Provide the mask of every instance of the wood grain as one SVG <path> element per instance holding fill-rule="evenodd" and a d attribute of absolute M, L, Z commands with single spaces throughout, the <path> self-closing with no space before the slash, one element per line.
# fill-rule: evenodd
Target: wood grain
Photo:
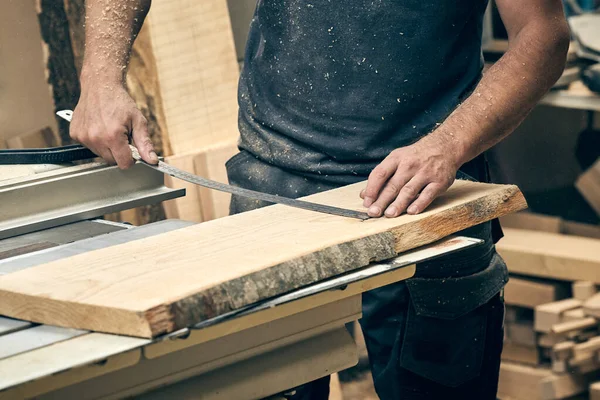
<path fill-rule="evenodd" d="M 576 186 L 579 191 L 600 217 L 600 158 L 596 163 L 580 176 L 576 182 Z"/>
<path fill-rule="evenodd" d="M 539 305 L 562 299 L 567 298 L 569 293 L 568 285 L 555 282 L 523 278 L 512 276 L 505 288 L 505 304 L 529 308 L 532 309 Z"/>
<path fill-rule="evenodd" d="M 165 176 L 165 183 L 168 188 L 185 188 L 186 196 L 164 202 L 163 205 L 167 218 L 174 218 L 197 222 L 204 222 L 223 217 L 229 215 L 230 194 L 195 185 L 170 176 Z M 172 156 L 166 159 L 167 163 L 196 175 L 222 183 L 229 183 L 225 163 L 238 152 L 237 141 L 229 141 L 216 144 L 195 152 Z"/>
<path fill-rule="evenodd" d="M 219 219 L 133 242 L 72 257 L 0 277 L 0 314 L 48 324 L 146 337 L 157 336 L 330 277 L 363 267 L 372 262 L 391 258 L 402 252 L 439 240 L 453 233 L 526 207 L 524 198 L 517 187 L 458 181 L 425 212 L 419 215 L 406 215 L 392 219 L 384 218 L 362 221 L 276 205 Z M 355 209 L 363 209 L 358 195 L 365 182 L 306 197 L 309 201 Z"/>
<path fill-rule="evenodd" d="M 58 140 L 54 133 L 50 127 L 45 127 L 45 128 L 26 133 L 7 140 L 6 144 L 9 149 L 38 148 L 54 147 L 58 145 Z"/>
<path fill-rule="evenodd" d="M 498 252 L 506 262 L 510 272 L 520 274 L 569 281 L 584 280 L 600 284 L 600 240 L 559 234 L 504 228 L 504 236 L 497 245 Z"/>
<path fill-rule="evenodd" d="M 140 37 L 147 35 L 147 46 L 134 45 L 134 49 L 154 64 L 150 75 L 154 75 L 160 91 L 157 97 L 149 96 L 160 109 L 164 116 L 170 150 L 165 156 L 191 152 L 238 136 L 237 123 L 237 90 L 239 71 L 228 9 L 226 0 L 206 0 L 200 1 L 172 0 L 153 3 L 145 22 L 145 30 Z"/>

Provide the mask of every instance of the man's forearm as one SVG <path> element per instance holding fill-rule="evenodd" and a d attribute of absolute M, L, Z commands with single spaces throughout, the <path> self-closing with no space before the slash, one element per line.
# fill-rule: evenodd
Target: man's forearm
<path fill-rule="evenodd" d="M 487 71 L 474 91 L 446 120 L 440 127 L 430 135 L 432 140 L 440 140 L 454 150 L 458 167 L 495 145 L 512 132 L 523 120 L 531 110 L 562 74 L 569 43 L 568 31 L 564 23 L 558 20 L 554 26 L 542 23 L 532 23 L 522 28 L 510 43 L 509 48 L 505 55 Z"/>
<path fill-rule="evenodd" d="M 134 41 L 150 8 L 151 0 L 86 0 L 86 41 L 84 59 L 81 78 L 84 86 L 86 81 L 103 82 L 123 82 L 125 76 L 131 49 Z"/>

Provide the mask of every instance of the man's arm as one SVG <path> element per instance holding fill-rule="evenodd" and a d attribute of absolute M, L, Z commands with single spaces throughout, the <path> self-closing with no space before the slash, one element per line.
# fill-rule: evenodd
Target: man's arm
<path fill-rule="evenodd" d="M 472 94 L 434 131 L 413 145 L 395 150 L 378 166 L 374 169 L 369 177 L 366 188 L 360 195 L 371 216 L 377 217 L 383 214 L 389 217 L 395 217 L 406 211 L 410 214 L 420 213 L 438 196 L 447 190 L 454 181 L 456 172 L 462 165 L 495 145 L 511 133 L 524 119 L 535 105 L 560 77 L 564 69 L 570 38 L 568 25 L 565 19 L 561 0 L 532 0 L 524 2 L 515 0 L 495 0 L 509 37 L 509 49 L 486 73 Z"/>
<path fill-rule="evenodd" d="M 148 133 L 146 120 L 125 89 L 125 77 L 131 49 L 134 41 L 150 8 L 151 0 L 86 0 L 86 31 L 85 52 L 81 76 L 81 95 L 70 126 L 70 134 L 73 139 L 81 143 L 111 164 L 116 162 L 121 168 L 128 168 L 134 163 L 129 146 L 128 135 L 132 135 L 133 143 L 144 160 L 155 164 L 158 160 Z"/>

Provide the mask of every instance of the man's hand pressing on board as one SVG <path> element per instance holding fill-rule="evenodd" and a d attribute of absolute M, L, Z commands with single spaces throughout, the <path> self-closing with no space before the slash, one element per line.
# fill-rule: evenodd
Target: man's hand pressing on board
<path fill-rule="evenodd" d="M 134 163 L 129 144 L 129 139 L 138 150 L 143 160 L 154 165 L 159 161 L 148 132 L 146 120 L 125 88 L 125 78 L 132 45 L 150 8 L 151 0 L 87 0 L 86 5 L 86 47 L 80 80 L 82 89 L 79 102 L 74 111 L 70 127 L 70 136 L 85 146 L 111 164 L 116 163 L 122 170 L 131 167 Z"/>
<path fill-rule="evenodd" d="M 454 181 L 459 165 L 454 153 L 450 148 L 451 143 L 446 143 L 435 135 L 431 135 L 410 146 L 397 149 L 390 154 L 384 161 L 375 168 L 369 176 L 366 189 L 361 192 L 361 197 L 364 201 L 363 205 L 368 208 L 368 214 L 372 217 L 396 217 L 405 212 L 416 215 L 430 205 L 432 201 L 451 186 Z"/>

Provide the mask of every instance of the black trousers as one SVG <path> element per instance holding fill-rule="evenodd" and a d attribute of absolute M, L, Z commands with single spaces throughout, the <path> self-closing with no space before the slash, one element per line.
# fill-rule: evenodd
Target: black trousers
<path fill-rule="evenodd" d="M 360 322 L 367 346 L 375 388 L 380 400 L 422 400 L 426 399 L 489 400 L 496 400 L 500 362 L 503 340 L 504 302 L 500 294 L 468 315 L 461 317 L 461 322 L 485 322 L 481 329 L 486 334 L 459 338 L 453 343 L 447 341 L 444 346 L 431 344 L 430 348 L 425 347 L 421 335 L 428 336 L 427 332 L 408 326 L 411 303 L 406 296 L 406 286 L 401 283 L 365 293 L 363 306 L 364 314 Z M 445 364 L 445 368 L 422 371 L 409 361 L 403 360 L 402 352 L 410 345 L 421 349 L 416 352 L 422 352 L 423 356 L 417 363 L 426 364 L 425 359 L 435 362 L 436 357 L 445 355 L 471 353 L 464 347 L 472 346 L 474 351 L 481 352 L 480 365 L 473 369 L 477 373 L 464 375 L 463 382 L 457 385 L 448 385 L 446 379 L 453 374 L 451 369 L 455 363 L 460 371 L 464 371 L 460 359 Z M 326 400 L 329 396 L 329 376 L 299 388 L 292 400 Z M 428 333 L 442 336 L 448 334 L 437 320 L 419 321 L 433 330 Z M 475 339 L 482 340 L 484 341 L 476 344 Z"/>
<path fill-rule="evenodd" d="M 500 294 L 506 269 L 489 240 L 490 226 L 485 224 L 464 233 L 485 239 L 486 245 L 474 250 L 464 250 L 461 254 L 446 260 L 443 264 L 432 263 L 416 267 L 418 275 L 409 280 L 386 286 L 363 294 L 363 317 L 360 322 L 365 338 L 376 391 L 381 400 L 440 399 L 458 399 L 495 400 L 496 396 L 503 339 L 504 302 Z M 230 184 L 289 197 L 299 197 L 336 187 L 322 182 L 316 182 L 265 164 L 243 151 L 227 163 Z M 299 387 L 291 400 L 324 400 L 329 398 L 329 376 Z M 267 205 L 255 201 L 233 196 L 231 204 L 232 215 Z M 455 271 L 454 275 L 439 275 L 446 271 Z"/>

